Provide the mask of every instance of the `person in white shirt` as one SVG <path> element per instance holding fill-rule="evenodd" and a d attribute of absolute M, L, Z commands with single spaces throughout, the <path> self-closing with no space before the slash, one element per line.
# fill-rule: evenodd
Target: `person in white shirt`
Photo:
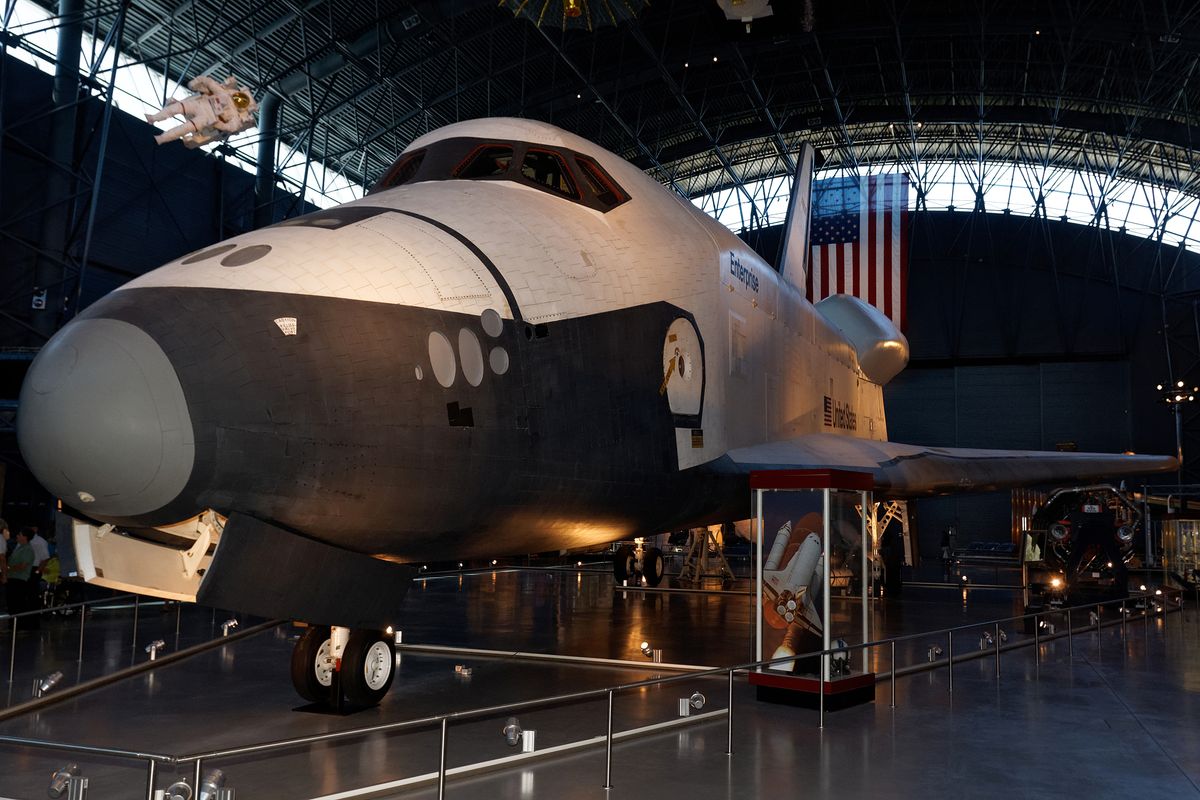
<path fill-rule="evenodd" d="M 30 545 L 33 549 L 34 553 L 34 565 L 35 571 L 39 574 L 50 557 L 48 541 L 39 534 L 35 529 L 32 537 L 30 540 Z"/>

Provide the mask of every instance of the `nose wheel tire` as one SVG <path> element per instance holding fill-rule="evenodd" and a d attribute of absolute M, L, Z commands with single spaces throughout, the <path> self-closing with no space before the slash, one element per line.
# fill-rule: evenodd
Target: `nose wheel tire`
<path fill-rule="evenodd" d="M 393 643 L 390 637 L 379 631 L 357 629 L 352 632 L 342 657 L 341 683 L 344 696 L 349 703 L 360 706 L 373 706 L 378 704 L 389 690 L 395 676 L 395 652 Z"/>
<path fill-rule="evenodd" d="M 660 584 L 664 575 L 665 567 L 665 561 L 662 551 L 658 548 L 646 548 L 643 554 L 643 568 L 642 573 L 647 585 L 654 588 Z"/>
<path fill-rule="evenodd" d="M 626 545 L 618 548 L 614 555 L 613 562 L 614 578 L 618 585 L 635 577 L 636 569 L 636 559 L 634 551 L 632 547 Z"/>
<path fill-rule="evenodd" d="M 336 664 L 332 652 L 330 628 L 326 626 L 312 626 L 307 628 L 293 649 L 291 661 L 291 676 L 295 690 L 301 697 L 310 702 L 329 702 L 333 675 Z"/>

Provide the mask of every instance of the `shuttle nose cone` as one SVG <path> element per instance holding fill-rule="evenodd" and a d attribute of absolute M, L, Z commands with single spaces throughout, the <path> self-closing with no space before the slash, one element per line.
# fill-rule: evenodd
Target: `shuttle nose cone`
<path fill-rule="evenodd" d="M 194 438 L 184 393 L 170 360 L 149 334 L 132 324 L 112 319 L 88 319 L 71 323 L 49 341 L 32 364 L 21 390 L 17 424 L 18 442 L 23 456 L 39 482 L 67 504 L 95 517 L 131 517 L 157 510 L 177 497 L 191 473 L 194 459 Z"/>

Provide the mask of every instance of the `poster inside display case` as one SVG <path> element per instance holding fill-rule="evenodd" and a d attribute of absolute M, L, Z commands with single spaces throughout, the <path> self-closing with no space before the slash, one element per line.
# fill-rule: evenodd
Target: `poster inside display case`
<path fill-rule="evenodd" d="M 752 684 L 814 692 L 824 683 L 828 694 L 840 680 L 864 675 L 854 664 L 861 659 L 861 651 L 838 651 L 823 657 L 815 654 L 837 648 L 839 643 L 862 643 L 869 638 L 868 598 L 870 581 L 868 515 L 873 512 L 870 474 L 832 470 L 755 471 L 751 477 L 757 529 L 756 567 L 757 659 L 774 661 L 751 674 Z"/>

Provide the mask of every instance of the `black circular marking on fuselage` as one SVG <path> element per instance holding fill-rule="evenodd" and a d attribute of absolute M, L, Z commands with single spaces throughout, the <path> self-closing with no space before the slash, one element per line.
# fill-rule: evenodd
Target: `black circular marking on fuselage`
<path fill-rule="evenodd" d="M 270 253 L 272 249 L 270 245 L 253 245 L 238 250 L 222 259 L 221 265 L 227 267 L 240 267 L 260 259 Z"/>
<path fill-rule="evenodd" d="M 224 254 L 237 247 L 237 244 L 225 244 L 204 250 L 189 256 L 182 261 L 181 264 L 188 265 L 220 255 Z"/>
<path fill-rule="evenodd" d="M 522 317 L 515 297 L 509 285 L 497 267 L 484 252 L 463 234 L 441 221 L 413 212 L 401 209 L 389 209 L 396 213 L 411 217 L 427 223 L 454 237 L 477 257 L 496 281 L 507 301 L 516 321 L 522 321 Z"/>

